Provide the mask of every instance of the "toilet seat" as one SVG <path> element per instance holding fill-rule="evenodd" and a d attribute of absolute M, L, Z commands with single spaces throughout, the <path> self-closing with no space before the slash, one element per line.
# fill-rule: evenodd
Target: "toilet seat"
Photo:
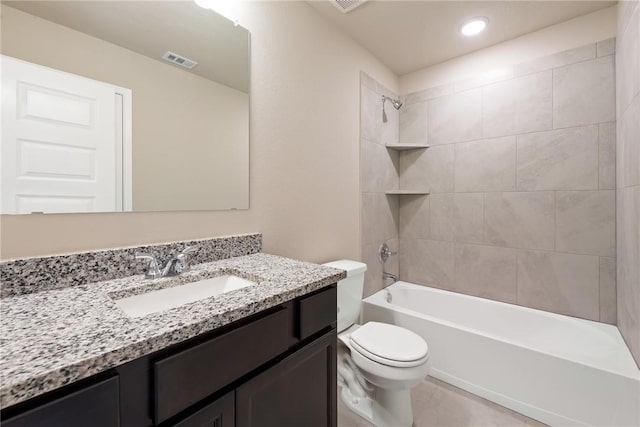
<path fill-rule="evenodd" d="M 428 347 L 426 342 L 418 335 L 404 328 L 394 325 L 376 322 L 368 322 L 350 334 L 350 344 L 356 351 L 365 357 L 381 364 L 393 367 L 414 367 L 425 363 L 428 359 Z"/>

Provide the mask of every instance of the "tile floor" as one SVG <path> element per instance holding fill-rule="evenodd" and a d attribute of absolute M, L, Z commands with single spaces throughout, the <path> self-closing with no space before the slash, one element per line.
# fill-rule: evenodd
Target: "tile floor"
<path fill-rule="evenodd" d="M 424 381 L 413 390 L 412 395 L 414 414 L 414 427 L 477 427 L 484 426 L 507 427 L 542 427 L 546 425 L 460 389 L 428 376 Z M 348 409 L 338 397 L 338 427 L 372 427 L 372 425 Z"/>

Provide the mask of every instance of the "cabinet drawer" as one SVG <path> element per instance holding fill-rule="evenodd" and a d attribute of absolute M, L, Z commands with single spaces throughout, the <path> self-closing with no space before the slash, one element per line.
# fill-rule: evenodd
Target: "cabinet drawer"
<path fill-rule="evenodd" d="M 176 427 L 235 427 L 235 392 L 233 391 L 201 409 L 174 425 Z"/>
<path fill-rule="evenodd" d="M 317 332 L 327 327 L 334 325 L 337 321 L 337 289 L 335 284 L 333 286 L 308 296 L 301 298 L 298 303 L 299 315 L 299 321 L 298 338 L 304 339 Z"/>
<path fill-rule="evenodd" d="M 49 427 L 53 426 L 76 427 L 116 427 L 120 426 L 119 413 L 119 386 L 118 377 L 113 377 L 69 394 L 25 412 L 12 418 L 2 421 L 2 427 Z"/>
<path fill-rule="evenodd" d="M 154 420 L 156 424 L 162 422 L 175 415 L 287 350 L 288 346 L 288 326 L 289 316 L 286 308 L 282 308 L 277 311 L 224 334 L 153 363 L 154 379 Z"/>

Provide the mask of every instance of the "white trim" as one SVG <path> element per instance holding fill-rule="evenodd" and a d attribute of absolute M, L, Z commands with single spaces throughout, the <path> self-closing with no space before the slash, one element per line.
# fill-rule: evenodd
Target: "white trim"
<path fill-rule="evenodd" d="M 114 86 L 116 96 L 121 96 L 121 102 L 120 106 L 122 111 L 122 135 L 121 139 L 122 143 L 121 150 L 121 174 L 119 174 L 121 181 L 119 187 L 121 190 L 121 206 L 120 211 L 133 211 L 132 169 L 132 128 L 133 124 L 132 109 L 132 90 L 122 87 Z"/>

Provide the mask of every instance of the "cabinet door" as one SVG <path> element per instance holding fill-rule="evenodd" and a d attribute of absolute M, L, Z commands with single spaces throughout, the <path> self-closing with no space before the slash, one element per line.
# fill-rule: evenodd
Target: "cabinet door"
<path fill-rule="evenodd" d="M 221 398 L 208 405 L 181 421 L 175 424 L 175 427 L 235 427 L 235 421 L 234 392 L 230 392 Z"/>
<path fill-rule="evenodd" d="M 337 422 L 336 403 L 336 333 L 334 329 L 301 349 L 266 371 L 236 389 L 236 427 L 335 427 Z"/>
<path fill-rule="evenodd" d="M 29 410 L 15 417 L 2 421 L 2 427 L 88 427 L 120 427 L 119 414 L 118 387 L 118 377 L 113 377 L 82 389 L 48 403 Z"/>

